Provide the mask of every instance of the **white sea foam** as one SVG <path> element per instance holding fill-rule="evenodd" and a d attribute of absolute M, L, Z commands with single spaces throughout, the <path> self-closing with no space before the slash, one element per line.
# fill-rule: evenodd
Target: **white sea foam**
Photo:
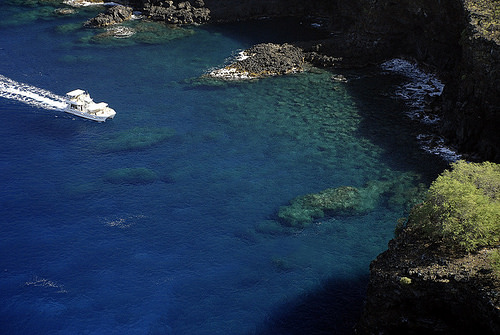
<path fill-rule="evenodd" d="M 400 59 L 394 59 L 381 64 L 383 70 L 400 74 L 408 78 L 407 82 L 396 89 L 395 94 L 397 98 L 403 99 L 410 109 L 407 115 L 412 119 L 418 120 L 426 124 L 437 124 L 440 120 L 439 116 L 428 111 L 425 108 L 429 98 L 440 96 L 444 88 L 444 84 L 439 80 L 435 74 L 425 72 L 416 65 L 406 60 Z M 417 138 L 422 148 L 429 153 L 437 155 L 448 161 L 457 161 L 462 156 L 446 146 L 444 139 L 438 136 L 421 134 Z"/>
<path fill-rule="evenodd" d="M 130 227 L 136 224 L 141 220 L 145 219 L 147 217 L 143 215 L 126 215 L 128 216 L 121 217 L 117 217 L 109 219 L 108 218 L 104 219 L 104 223 L 108 226 L 110 227 L 114 227 L 122 229 L 125 229 Z"/>
<path fill-rule="evenodd" d="M 226 68 L 217 69 L 210 71 L 208 75 L 211 77 L 216 78 L 227 80 L 237 80 L 252 79 L 252 78 L 249 73 L 249 72 L 238 70 L 236 68 L 230 67 L 224 67 Z"/>
<path fill-rule="evenodd" d="M 207 75 L 210 77 L 215 78 L 226 80 L 242 80 L 255 79 L 251 77 L 249 72 L 236 69 L 236 68 L 231 66 L 231 64 L 247 59 L 251 57 L 243 50 L 235 53 L 230 57 L 228 57 L 225 61 L 226 66 L 222 68 L 217 68 L 209 70 Z"/>
<path fill-rule="evenodd" d="M 235 58 L 237 62 L 238 61 L 241 61 L 249 58 L 251 56 L 249 56 L 244 52 L 246 51 L 240 51 Z"/>
<path fill-rule="evenodd" d="M 40 108 L 52 110 L 63 110 L 67 104 L 65 98 L 43 89 L 14 81 L 4 76 L 0 75 L 0 97 L 15 100 L 21 102 Z"/>
<path fill-rule="evenodd" d="M 447 161 L 452 162 L 456 161 L 462 158 L 462 156 L 449 148 L 445 145 L 445 141 L 442 137 L 434 135 L 428 134 L 421 134 L 417 136 L 422 148 L 426 151 L 432 154 L 439 155 Z"/>
<path fill-rule="evenodd" d="M 78 7 L 95 6 L 101 5 L 112 6 L 119 5 L 118 3 L 112 2 L 106 2 L 102 1 L 98 2 L 93 2 L 82 0 L 64 0 L 63 3 L 74 7 Z"/>
<path fill-rule="evenodd" d="M 131 17 L 131 20 L 139 20 L 144 18 L 144 15 L 143 17 L 142 12 L 138 11 L 134 11 Z"/>
<path fill-rule="evenodd" d="M 381 65 L 382 69 L 402 75 L 408 78 L 408 82 L 397 88 L 395 95 L 401 98 L 407 103 L 410 108 L 408 114 L 412 119 L 416 119 L 429 124 L 439 122 L 439 116 L 430 114 L 424 110 L 429 97 L 441 96 L 444 86 L 444 84 L 439 80 L 435 74 L 425 72 L 416 65 L 406 60 L 400 59 L 393 59 L 386 62 Z"/>
<path fill-rule="evenodd" d="M 134 29 L 128 27 L 122 26 L 115 26 L 105 29 L 110 33 L 116 38 L 127 38 L 135 34 L 136 33 Z"/>
<path fill-rule="evenodd" d="M 53 281 L 49 280 L 45 278 L 41 278 L 37 276 L 35 276 L 29 281 L 25 282 L 24 286 L 31 287 L 29 286 L 36 287 L 51 288 L 58 289 L 57 293 L 67 293 L 63 285 L 57 283 Z"/>

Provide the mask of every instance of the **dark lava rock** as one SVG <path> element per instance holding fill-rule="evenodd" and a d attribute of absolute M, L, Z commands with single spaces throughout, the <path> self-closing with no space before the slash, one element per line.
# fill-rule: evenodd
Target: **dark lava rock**
<path fill-rule="evenodd" d="M 390 242 L 388 250 L 378 256 L 370 265 L 370 279 L 364 313 L 357 327 L 357 334 L 412 334 L 416 335 L 425 334 L 500 334 L 500 284 L 491 267 L 490 255 L 496 249 L 484 249 L 474 254 L 454 255 L 444 249 L 437 243 L 423 239 L 421 233 L 407 227 L 399 236 Z"/>
<path fill-rule="evenodd" d="M 301 49 L 289 44 L 280 44 L 267 43 L 256 45 L 242 52 L 237 60 L 224 68 L 219 70 L 212 71 L 208 76 L 224 79 L 250 79 L 301 72 L 304 70 L 305 62 L 305 55 Z"/>
<path fill-rule="evenodd" d="M 204 3 L 203 0 L 197 0 L 193 2 L 193 6 L 189 1 L 180 2 L 176 1 L 152 1 L 148 1 L 144 6 L 144 11 L 147 17 L 152 20 L 163 21 L 170 24 L 200 24 L 208 22 L 210 18 L 210 10 L 204 7 Z"/>
<path fill-rule="evenodd" d="M 251 73 L 259 75 L 264 75 L 268 74 L 273 75 L 278 74 L 284 74 L 301 71 L 303 70 L 304 60 L 304 54 L 300 48 L 287 44 L 282 44 L 282 45 L 270 43 L 258 44 L 245 51 L 245 55 L 249 57 L 238 62 L 239 67 Z"/>
<path fill-rule="evenodd" d="M 93 27 L 97 28 L 104 27 L 115 24 L 120 23 L 126 20 L 130 19 L 133 13 L 133 9 L 132 8 L 120 5 L 109 7 L 105 13 L 100 13 L 95 17 L 86 21 L 84 25 L 88 27 Z"/>

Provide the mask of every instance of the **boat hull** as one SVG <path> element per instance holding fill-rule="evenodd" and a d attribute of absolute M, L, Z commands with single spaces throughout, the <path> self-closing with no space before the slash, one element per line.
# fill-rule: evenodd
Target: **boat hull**
<path fill-rule="evenodd" d="M 111 119 L 115 116 L 114 115 L 110 116 L 104 116 L 94 115 L 69 108 L 68 108 L 64 110 L 65 112 L 76 116 L 95 121 L 100 122 L 105 122 L 108 118 Z"/>
<path fill-rule="evenodd" d="M 90 96 L 86 91 L 80 89 L 76 89 L 66 94 L 67 100 L 67 105 L 64 111 L 70 114 L 83 118 L 99 122 L 103 122 L 108 119 L 112 119 L 116 114 L 116 112 L 108 106 L 106 102 L 95 103 Z"/>

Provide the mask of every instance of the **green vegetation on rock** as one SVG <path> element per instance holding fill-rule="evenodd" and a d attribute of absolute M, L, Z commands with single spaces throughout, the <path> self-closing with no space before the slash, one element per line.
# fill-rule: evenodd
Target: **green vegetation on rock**
<path fill-rule="evenodd" d="M 493 272 L 498 279 L 500 279 L 500 253 L 498 249 L 495 249 L 490 255 L 490 262 Z"/>
<path fill-rule="evenodd" d="M 399 284 L 406 285 L 410 285 L 412 282 L 411 278 L 405 277 L 401 277 L 399 281 L 401 283 Z"/>
<path fill-rule="evenodd" d="M 474 32 L 476 36 L 482 36 L 488 40 L 492 40 L 499 44 L 500 40 L 500 1 L 480 0 L 464 0 L 464 6 L 469 12 L 470 17 L 469 18 L 470 22 L 474 28 Z"/>
<path fill-rule="evenodd" d="M 482 247 L 490 247 L 497 246 L 500 241 L 500 165 L 488 162 L 480 163 L 468 163 L 463 160 L 452 164 L 452 170 L 446 170 L 431 185 L 425 201 L 421 204 L 416 206 L 410 213 L 409 224 L 421 229 L 423 233 L 435 241 L 452 250 L 469 252 L 477 250 Z"/>

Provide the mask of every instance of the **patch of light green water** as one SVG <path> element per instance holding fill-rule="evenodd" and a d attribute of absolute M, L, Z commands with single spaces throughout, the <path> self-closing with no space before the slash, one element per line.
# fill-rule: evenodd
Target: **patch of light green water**
<path fill-rule="evenodd" d="M 250 142 L 261 142 L 265 136 L 270 143 L 264 153 L 268 158 L 284 162 L 306 166 L 310 169 L 311 174 L 321 170 L 328 171 L 331 184 L 324 187 L 333 186 L 341 182 L 356 185 L 362 185 L 369 180 L 382 178 L 391 172 L 379 158 L 384 149 L 372 143 L 369 139 L 359 136 L 358 128 L 362 119 L 356 102 L 350 95 L 345 85 L 331 81 L 331 72 L 319 71 L 312 73 L 305 73 L 287 77 L 266 79 L 253 82 L 229 84 L 224 94 L 219 95 L 217 101 L 218 107 L 212 117 L 228 131 L 238 131 L 234 136 L 244 136 Z"/>
<path fill-rule="evenodd" d="M 180 27 L 170 26 L 163 23 L 143 20 L 129 20 L 122 23 L 103 28 L 87 28 L 83 25 L 84 21 L 83 17 L 80 21 L 76 22 L 63 23 L 56 27 L 55 31 L 60 34 L 70 35 L 71 34 L 76 37 L 72 44 L 82 47 L 99 47 L 104 48 L 127 47 L 138 45 L 148 45 L 163 44 L 173 40 L 190 36 L 196 33 L 194 29 L 187 27 Z"/>
<path fill-rule="evenodd" d="M 210 86 L 217 97 L 217 108 L 204 108 L 202 112 L 220 126 L 220 132 L 232 138 L 245 139 L 249 147 L 260 151 L 256 153 L 255 166 L 247 167 L 247 172 L 242 172 L 240 165 L 228 166 L 213 180 L 212 187 L 231 179 L 241 178 L 241 186 L 251 191 L 259 187 L 242 181 L 251 179 L 247 174 L 257 174 L 266 182 L 262 192 L 255 191 L 264 198 L 267 191 L 277 198 L 269 200 L 274 206 L 263 204 L 267 217 L 250 229 L 240 231 L 238 236 L 247 241 L 261 241 L 262 236 L 273 237 L 265 242 L 275 246 L 269 254 L 269 263 L 277 272 L 302 271 L 309 273 L 311 283 L 316 284 L 318 279 L 334 275 L 367 273 L 369 261 L 386 248 L 387 242 L 391 238 L 398 219 L 404 215 L 409 206 L 422 196 L 422 181 L 417 172 L 395 170 L 386 154 L 386 148 L 361 135 L 359 130 L 363 117 L 363 110 L 350 92 L 347 85 L 333 81 L 331 72 L 317 70 L 310 73 L 304 73 L 291 76 L 239 83 L 220 83 Z M 352 186 L 364 191 L 364 211 L 321 218 L 302 229 L 293 229 L 281 226 L 274 219 L 280 207 L 298 196 L 340 186 Z M 279 171 L 263 171 L 267 168 L 259 165 L 259 159 L 277 163 Z M 222 136 L 213 131 L 207 135 L 211 141 L 218 141 Z M 246 198 L 247 201 L 260 201 L 254 198 Z M 289 243 L 290 248 L 277 246 Z M 266 178 L 266 172 L 276 177 Z M 233 154 L 229 149 L 227 155 Z"/>
<path fill-rule="evenodd" d="M 43 20 L 44 21 L 78 16 L 83 17 L 91 16 L 96 14 L 104 7 L 95 6 L 76 8 L 72 8 L 64 4 L 62 0 L 7 0 L 1 2 L 0 7 L 2 10 L 2 19 L 0 19 L 0 27 L 17 26 L 31 23 L 36 21 Z M 69 10 L 64 14 L 63 10 Z"/>

